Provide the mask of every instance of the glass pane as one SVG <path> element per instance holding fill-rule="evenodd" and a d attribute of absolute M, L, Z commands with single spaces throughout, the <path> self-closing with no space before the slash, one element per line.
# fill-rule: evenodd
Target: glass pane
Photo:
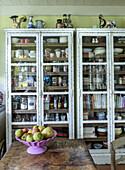
<path fill-rule="evenodd" d="M 83 62 L 106 62 L 106 37 L 100 36 L 101 37 L 97 36 L 85 36 L 87 37 L 83 37 L 82 42 L 83 43 L 82 46 L 83 47 L 82 50 Z"/>
<path fill-rule="evenodd" d="M 95 91 L 99 90 L 104 91 L 107 89 L 106 82 L 106 66 L 102 65 L 93 65 L 87 66 L 89 65 L 84 65 L 83 68 L 83 91 Z"/>
<path fill-rule="evenodd" d="M 107 118 L 107 98 L 106 94 L 84 94 L 83 97 L 83 120 L 106 120 Z"/>
<path fill-rule="evenodd" d="M 34 66 L 13 66 L 11 70 L 12 82 L 12 92 L 36 92 L 37 85 L 36 81 L 37 83 L 36 76 L 36 67 Z"/>
<path fill-rule="evenodd" d="M 64 36 L 58 36 L 56 37 L 44 37 L 43 42 L 43 62 L 48 63 L 63 63 L 68 62 L 68 58 L 69 54 L 68 49 L 68 36 L 62 37 Z"/>
<path fill-rule="evenodd" d="M 36 63 L 36 37 L 12 37 L 11 40 L 12 44 L 11 45 L 11 59 L 12 61 L 10 62 L 15 63 Z"/>
<path fill-rule="evenodd" d="M 44 98 L 44 119 L 45 123 L 47 121 L 55 121 L 57 122 L 68 121 L 68 115 L 69 117 L 68 108 L 68 95 L 45 95 Z"/>
<path fill-rule="evenodd" d="M 86 142 L 88 149 L 107 149 L 108 147 L 107 135 L 108 137 L 107 129 L 108 131 L 107 127 L 107 124 L 103 125 L 98 125 L 92 124 L 94 125 L 85 126 L 85 123 L 84 126 L 83 131 L 84 135 L 84 139 Z"/>
<path fill-rule="evenodd" d="M 51 66 L 44 66 L 44 91 L 47 92 L 56 92 L 60 91 L 63 92 L 67 92 L 68 90 L 68 66 L 66 65 L 62 66 L 55 65 Z"/>
<path fill-rule="evenodd" d="M 36 108 L 37 98 L 36 96 L 23 96 L 25 95 L 21 96 L 13 95 L 11 99 L 12 101 L 12 122 L 36 122 L 37 120 L 37 112 Z"/>
<path fill-rule="evenodd" d="M 115 65 L 114 68 L 114 86 L 115 90 L 120 90 L 124 91 L 125 89 L 125 65 Z"/>
<path fill-rule="evenodd" d="M 125 42 L 125 37 L 123 36 L 119 36 L 121 37 L 114 37 L 113 41 L 114 39 L 114 50 L 113 48 L 114 52 L 114 62 L 125 62 L 125 56 L 124 52 Z"/>

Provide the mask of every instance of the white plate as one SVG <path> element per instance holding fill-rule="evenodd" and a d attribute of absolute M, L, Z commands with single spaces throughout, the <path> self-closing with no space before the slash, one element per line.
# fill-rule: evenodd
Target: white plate
<path fill-rule="evenodd" d="M 114 53 L 122 53 L 123 51 L 123 49 L 121 48 L 114 48 Z"/>

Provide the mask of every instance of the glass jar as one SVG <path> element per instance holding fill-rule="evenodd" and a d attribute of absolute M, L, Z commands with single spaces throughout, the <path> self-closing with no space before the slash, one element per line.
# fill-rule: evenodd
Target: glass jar
<path fill-rule="evenodd" d="M 62 28 L 62 19 L 57 19 L 56 28 Z"/>
<path fill-rule="evenodd" d="M 22 97 L 21 105 L 21 109 L 27 109 L 27 98 L 26 97 Z"/>

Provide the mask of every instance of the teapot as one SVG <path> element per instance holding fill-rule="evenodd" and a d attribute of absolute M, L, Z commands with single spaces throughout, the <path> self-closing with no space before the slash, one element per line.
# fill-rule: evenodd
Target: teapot
<path fill-rule="evenodd" d="M 44 28 L 44 27 L 46 24 L 47 23 L 41 20 L 36 20 L 36 28 Z"/>

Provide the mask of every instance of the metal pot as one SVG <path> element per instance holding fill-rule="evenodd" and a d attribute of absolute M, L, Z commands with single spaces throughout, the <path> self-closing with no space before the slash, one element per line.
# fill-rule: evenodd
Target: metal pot
<path fill-rule="evenodd" d="M 46 24 L 47 23 L 41 20 L 36 20 L 36 28 L 44 28 L 44 27 Z"/>

